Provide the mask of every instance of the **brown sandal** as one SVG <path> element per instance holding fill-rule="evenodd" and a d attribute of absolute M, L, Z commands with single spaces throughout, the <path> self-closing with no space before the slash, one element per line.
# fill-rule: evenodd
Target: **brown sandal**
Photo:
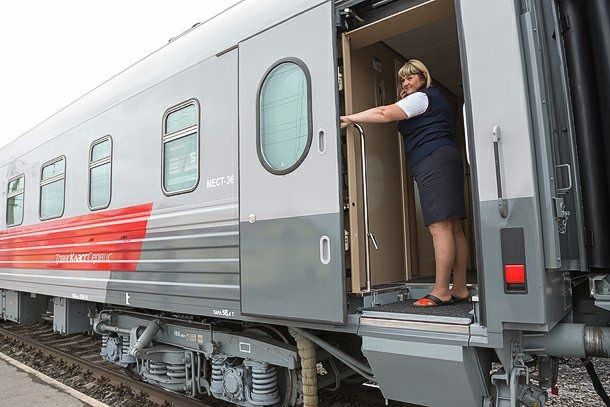
<path fill-rule="evenodd" d="M 453 299 L 451 298 L 445 301 L 431 294 L 428 294 L 413 303 L 414 306 L 419 307 L 432 307 L 453 304 Z"/>
<path fill-rule="evenodd" d="M 462 297 L 464 298 L 457 297 L 452 295 L 451 298 L 452 302 L 455 303 L 471 303 L 472 301 L 471 297 L 470 296 Z"/>

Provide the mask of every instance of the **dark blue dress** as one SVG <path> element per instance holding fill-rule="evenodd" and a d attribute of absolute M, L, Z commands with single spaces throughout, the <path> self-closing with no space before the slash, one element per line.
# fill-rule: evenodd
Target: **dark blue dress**
<path fill-rule="evenodd" d="M 420 91 L 428 96 L 428 107 L 422 114 L 397 122 L 398 129 L 404 138 L 408 166 L 417 184 L 425 226 L 441 221 L 453 219 L 466 219 L 466 213 L 463 195 L 464 191 L 464 170 L 461 156 L 457 149 L 454 137 L 454 131 L 451 107 L 438 88 L 431 87 Z"/>

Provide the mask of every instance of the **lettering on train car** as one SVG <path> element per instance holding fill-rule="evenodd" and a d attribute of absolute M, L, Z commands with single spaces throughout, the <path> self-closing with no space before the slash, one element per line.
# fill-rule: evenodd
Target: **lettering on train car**
<path fill-rule="evenodd" d="M 206 188 L 214 188 L 226 185 L 233 185 L 235 182 L 235 177 L 232 173 L 231 175 L 223 176 L 215 178 L 211 178 L 206 180 Z"/>
<path fill-rule="evenodd" d="M 235 316 L 235 312 L 234 311 L 230 311 L 226 309 L 222 309 L 224 310 L 213 310 L 213 314 L 216 316 L 229 317 L 233 317 Z"/>
<path fill-rule="evenodd" d="M 71 295 L 72 299 L 80 300 L 84 301 L 88 301 L 89 300 L 89 296 L 88 294 L 78 293 L 72 293 Z"/>
<path fill-rule="evenodd" d="M 96 253 L 91 252 L 87 253 L 80 253 L 58 254 L 56 256 L 56 263 L 67 262 L 98 262 L 107 261 L 111 260 L 112 253 Z"/>

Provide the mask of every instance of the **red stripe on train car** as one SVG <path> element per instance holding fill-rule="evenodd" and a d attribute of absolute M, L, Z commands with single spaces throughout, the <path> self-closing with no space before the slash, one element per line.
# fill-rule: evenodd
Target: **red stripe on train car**
<path fill-rule="evenodd" d="M 0 230 L 0 268 L 45 269 L 117 271 L 135 271 L 141 255 L 141 250 L 152 208 L 152 202 L 123 208 L 97 212 L 65 219 L 51 220 L 34 225 Z"/>

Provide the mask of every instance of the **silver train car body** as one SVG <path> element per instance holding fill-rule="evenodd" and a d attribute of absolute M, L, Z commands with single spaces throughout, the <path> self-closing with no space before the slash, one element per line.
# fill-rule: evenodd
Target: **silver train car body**
<path fill-rule="evenodd" d="M 203 392 L 242 406 L 276 405 L 291 406 L 309 402 L 296 379 L 307 358 L 294 344 L 316 344 L 318 359 L 331 373 L 318 378 L 317 387 L 338 385 L 343 378 L 358 375 L 379 386 L 385 398 L 426 405 L 498 406 L 541 405 L 547 401 L 546 390 L 557 381 L 557 356 L 606 356 L 608 347 L 606 276 L 603 268 L 589 268 L 575 130 L 563 42 L 553 39 L 561 23 L 559 8 L 551 1 L 398 1 L 390 2 L 298 0 L 288 2 L 246 0 L 184 34 L 74 102 L 0 151 L 0 179 L 4 185 L 0 205 L 0 283 L 3 318 L 23 322 L 34 321 L 52 300 L 55 328 L 62 333 L 93 329 L 103 337 L 102 353 L 109 361 L 138 368 L 143 380 L 195 396 Z M 374 128 L 349 129 L 344 137 L 338 126 L 339 114 L 356 110 L 367 85 L 374 101 L 388 100 L 392 85 L 382 75 L 410 53 L 392 45 L 392 37 L 441 33 L 449 20 L 450 42 L 438 37 L 427 62 L 440 55 L 457 62 L 447 70 L 431 70 L 445 90 L 453 91 L 469 166 L 469 197 L 474 305 L 420 313 L 403 306 L 430 286 L 420 281 L 412 251 L 418 252 L 420 269 L 424 268 L 425 253 L 409 244 L 419 232 L 408 227 L 408 203 L 389 220 L 383 218 L 387 155 L 401 166 L 399 146 L 374 144 Z M 266 79 L 281 66 L 299 67 L 305 80 L 307 137 L 294 163 L 281 170 L 271 164 L 260 144 L 261 92 Z M 400 247 L 402 268 L 398 275 L 384 271 L 395 247 Z M 533 362 L 540 371 L 540 382 L 532 382 L 527 371 Z M 582 314 L 574 307 L 578 300 L 598 306 Z M 402 224 L 397 240 L 388 234 L 392 223 Z M 108 183 L 93 184 L 102 168 Z M 493 358 L 502 364 L 500 371 L 490 371 Z M 360 89 L 359 78 L 372 78 Z"/>

